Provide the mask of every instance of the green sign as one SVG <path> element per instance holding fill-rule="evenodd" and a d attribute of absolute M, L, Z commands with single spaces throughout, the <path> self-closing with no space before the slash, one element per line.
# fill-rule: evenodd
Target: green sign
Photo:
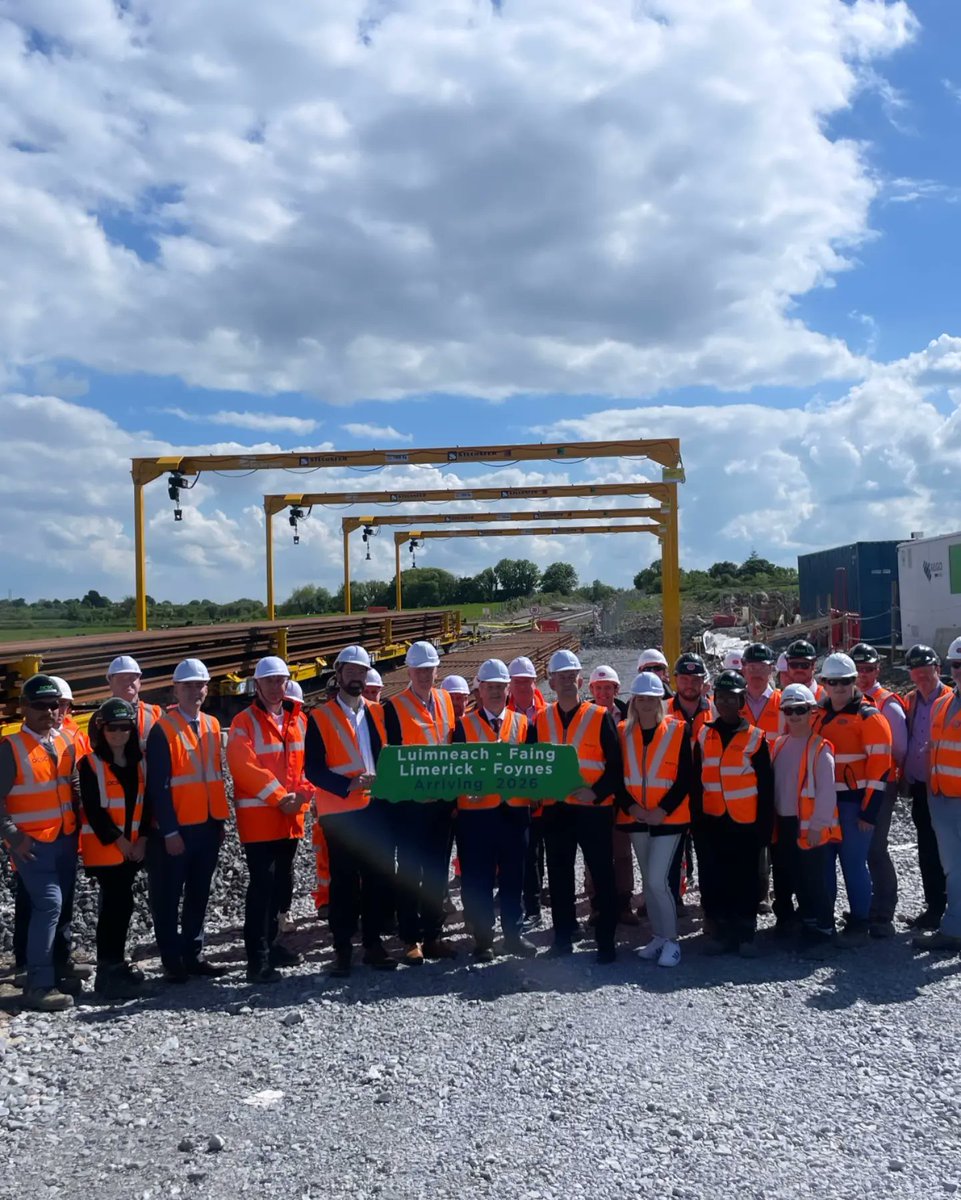
<path fill-rule="evenodd" d="M 384 746 L 379 754 L 373 794 L 391 801 L 455 799 L 459 796 L 496 794 L 502 797 L 522 797 L 536 803 L 546 799 L 562 799 L 584 784 L 578 768 L 576 751 L 572 746 L 545 744 L 517 745 L 501 741 L 434 746 Z"/>

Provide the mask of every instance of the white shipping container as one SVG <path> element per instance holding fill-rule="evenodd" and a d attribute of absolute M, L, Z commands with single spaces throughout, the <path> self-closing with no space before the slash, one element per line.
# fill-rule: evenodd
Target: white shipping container
<path fill-rule="evenodd" d="M 898 545 L 898 564 L 902 641 L 905 647 L 918 643 L 931 645 L 943 657 L 950 641 L 961 633 L 961 532 L 936 537 L 915 539 Z"/>

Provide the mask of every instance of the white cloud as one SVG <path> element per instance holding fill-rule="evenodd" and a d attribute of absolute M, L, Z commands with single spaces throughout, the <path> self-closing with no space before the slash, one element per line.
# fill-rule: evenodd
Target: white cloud
<path fill-rule="evenodd" d="M 878 63 L 911 40 L 916 23 L 901 0 L 808 0 L 803 4 L 746 4 L 741 0 L 533 0 L 496 7 L 473 0 L 415 0 L 382 9 L 372 25 L 367 0 L 308 7 L 291 0 L 63 2 L 36 0 L 27 21 L 0 15 L 0 260 L 0 365 L 8 367 L 56 357 L 101 370 L 175 374 L 193 385 L 265 393 L 297 389 L 336 401 L 438 391 L 498 397 L 525 390 L 648 396 L 666 387 L 698 383 L 728 388 L 858 377 L 865 365 L 841 340 L 810 329 L 791 312 L 796 298 L 830 282 L 865 238 L 878 185 L 864 146 L 829 135 L 829 123 L 865 86 L 881 90 Z"/>
<path fill-rule="evenodd" d="M 347 423 L 340 427 L 355 438 L 369 440 L 374 444 L 379 444 L 385 442 L 404 442 L 409 443 L 413 441 L 413 435 L 401 433 L 392 426 L 386 426 L 363 423 Z"/>
<path fill-rule="evenodd" d="M 318 429 L 319 422 L 314 419 L 279 415 L 268 412 L 232 411 L 222 410 L 213 413 L 191 412 L 179 407 L 171 407 L 160 410 L 181 420 L 197 423 L 230 426 L 254 431 L 273 432 L 287 432 L 299 435 L 306 435 Z"/>

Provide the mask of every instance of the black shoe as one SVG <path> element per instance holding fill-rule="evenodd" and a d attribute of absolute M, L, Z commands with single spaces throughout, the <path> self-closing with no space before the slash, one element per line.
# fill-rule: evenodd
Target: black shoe
<path fill-rule="evenodd" d="M 773 931 L 776 939 L 781 940 L 790 940 L 796 937 L 798 930 L 798 924 L 795 918 L 785 918 L 777 920 Z"/>
<path fill-rule="evenodd" d="M 939 929 L 941 921 L 942 914 L 936 913 L 929 909 L 926 909 L 917 916 L 908 920 L 908 925 L 913 928 L 924 931 L 925 930 L 933 931 Z"/>
<path fill-rule="evenodd" d="M 125 961 L 118 969 L 125 979 L 135 983 L 143 983 L 146 977 L 143 971 L 130 963 Z"/>
<path fill-rule="evenodd" d="M 379 940 L 370 946 L 365 947 L 362 960 L 364 964 L 378 970 L 393 970 L 397 968 L 398 964 L 397 960 L 390 955 Z"/>
<path fill-rule="evenodd" d="M 177 984 L 182 984 L 187 982 L 190 976 L 186 968 L 183 964 L 172 964 L 164 964 L 163 974 L 163 978 L 165 982 Z"/>
<path fill-rule="evenodd" d="M 283 945 L 275 943 L 270 949 L 268 959 L 269 965 L 273 967 L 293 967 L 301 965 L 303 960 L 301 955 Z"/>
<path fill-rule="evenodd" d="M 598 948 L 595 957 L 596 963 L 600 965 L 608 965 L 614 963 L 617 959 L 617 952 L 615 946 L 606 946 Z"/>
<path fill-rule="evenodd" d="M 138 998 L 142 993 L 142 983 L 129 977 L 124 969 L 125 964 L 106 964 L 98 967 L 95 979 L 95 991 L 107 1000 L 125 1000 Z"/>
<path fill-rule="evenodd" d="M 893 921 L 872 920 L 869 925 L 869 934 L 871 938 L 878 939 L 888 939 L 896 936 L 896 929 Z"/>
<path fill-rule="evenodd" d="M 73 959 L 69 959 L 61 964 L 55 964 L 55 969 L 58 981 L 65 980 L 72 980 L 87 981 L 93 976 L 92 968 L 84 964 L 76 963 Z"/>
<path fill-rule="evenodd" d="M 263 984 L 269 984 L 281 981 L 283 978 L 282 974 L 273 966 L 268 964 L 266 965 L 248 965 L 246 972 L 246 978 L 248 983 Z"/>
<path fill-rule="evenodd" d="M 350 948 L 337 951 L 335 951 L 335 956 L 333 961 L 328 970 L 329 975 L 334 978 L 346 978 L 350 976 L 352 968 L 352 952 Z"/>
<path fill-rule="evenodd" d="M 211 978 L 220 978 L 228 973 L 229 968 L 222 966 L 216 966 L 203 958 L 185 961 L 184 968 L 188 976 Z"/>
<path fill-rule="evenodd" d="M 73 996 L 78 996 L 82 993 L 83 987 L 83 982 L 82 978 L 62 977 L 58 976 L 56 980 L 55 989 L 63 994 Z"/>
<path fill-rule="evenodd" d="M 506 953 L 515 956 L 525 958 L 534 958 L 537 954 L 537 948 L 534 943 L 522 936 L 503 938 L 503 948 Z"/>
<path fill-rule="evenodd" d="M 472 951 L 472 957 L 476 962 L 485 963 L 492 963 L 495 959 L 495 955 L 493 945 L 488 942 L 477 942 Z"/>
<path fill-rule="evenodd" d="M 567 940 L 555 940 L 547 952 L 546 958 L 556 958 L 568 956 L 573 954 L 574 950 L 572 942 Z"/>

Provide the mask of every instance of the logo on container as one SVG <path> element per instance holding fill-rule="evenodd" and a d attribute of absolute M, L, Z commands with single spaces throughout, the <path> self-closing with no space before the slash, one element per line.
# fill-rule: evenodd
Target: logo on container
<path fill-rule="evenodd" d="M 927 560 L 922 561 L 922 570 L 929 583 L 932 579 L 941 577 L 943 574 L 943 561 L 930 562 Z"/>

